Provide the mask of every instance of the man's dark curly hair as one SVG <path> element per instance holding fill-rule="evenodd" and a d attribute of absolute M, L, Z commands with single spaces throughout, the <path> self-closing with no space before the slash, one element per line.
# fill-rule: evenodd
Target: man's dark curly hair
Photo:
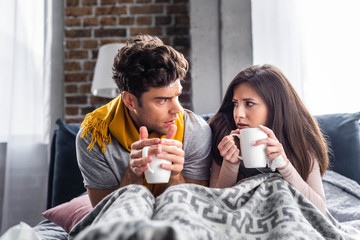
<path fill-rule="evenodd" d="M 113 78 L 120 92 L 127 91 L 134 95 L 139 99 L 140 99 L 143 93 L 149 90 L 151 87 L 156 88 L 165 87 L 176 81 L 178 79 L 183 80 L 188 70 L 188 63 L 182 54 L 174 49 L 170 46 L 164 44 L 159 38 L 146 35 L 139 35 L 133 40 L 128 40 L 123 48 L 120 49 L 115 57 L 113 67 Z"/>

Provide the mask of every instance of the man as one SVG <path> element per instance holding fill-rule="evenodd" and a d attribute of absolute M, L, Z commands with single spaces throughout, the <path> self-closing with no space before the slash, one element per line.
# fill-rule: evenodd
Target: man
<path fill-rule="evenodd" d="M 139 184 L 144 185 L 156 196 L 160 194 L 169 186 L 184 183 L 193 183 L 208 186 L 210 162 L 211 130 L 204 120 L 190 111 L 183 109 L 178 100 L 182 92 L 181 82 L 187 73 L 188 63 L 182 54 L 164 44 L 159 38 L 146 35 L 139 35 L 133 40 L 129 40 L 115 57 L 113 68 L 113 78 L 122 94 L 104 106 L 87 115 L 77 136 L 76 142 L 78 163 L 84 179 L 84 184 L 87 189 L 92 205 L 96 205 L 107 195 L 118 188 L 131 184 Z M 171 176 L 168 184 L 148 184 L 144 177 L 144 173 L 148 168 L 148 164 L 152 159 L 150 155 L 154 155 L 172 162 L 172 165 L 162 163 L 161 167 L 171 171 Z M 148 157 L 142 158 L 142 149 L 149 145 Z"/>

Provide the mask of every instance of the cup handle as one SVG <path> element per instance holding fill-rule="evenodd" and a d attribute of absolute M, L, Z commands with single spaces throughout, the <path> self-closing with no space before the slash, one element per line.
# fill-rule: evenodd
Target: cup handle
<path fill-rule="evenodd" d="M 231 136 L 235 136 L 239 138 L 240 140 L 240 134 L 239 134 L 233 133 L 235 134 L 231 134 Z M 242 156 L 238 156 L 238 157 L 242 162 L 243 160 Z"/>
<path fill-rule="evenodd" d="M 145 146 L 142 150 L 142 156 L 143 158 L 148 156 L 148 152 L 149 146 Z M 153 175 L 154 174 L 154 170 L 150 167 L 150 164 L 146 164 L 148 165 L 148 170 L 146 171 L 150 171 Z"/>

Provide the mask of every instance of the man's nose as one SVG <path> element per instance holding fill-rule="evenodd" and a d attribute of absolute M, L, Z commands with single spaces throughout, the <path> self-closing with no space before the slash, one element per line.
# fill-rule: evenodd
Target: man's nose
<path fill-rule="evenodd" d="M 173 102 L 172 100 L 172 105 L 170 111 L 171 113 L 175 113 L 177 114 L 181 112 L 181 109 L 180 104 L 178 100 L 178 98 L 176 98 L 176 100 L 175 98 Z"/>

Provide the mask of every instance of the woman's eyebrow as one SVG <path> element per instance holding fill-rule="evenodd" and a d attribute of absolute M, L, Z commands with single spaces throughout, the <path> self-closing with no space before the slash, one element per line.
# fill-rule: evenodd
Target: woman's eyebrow
<path fill-rule="evenodd" d="M 257 99 L 251 98 L 244 98 L 243 101 L 249 101 L 250 100 L 255 101 Z"/>

